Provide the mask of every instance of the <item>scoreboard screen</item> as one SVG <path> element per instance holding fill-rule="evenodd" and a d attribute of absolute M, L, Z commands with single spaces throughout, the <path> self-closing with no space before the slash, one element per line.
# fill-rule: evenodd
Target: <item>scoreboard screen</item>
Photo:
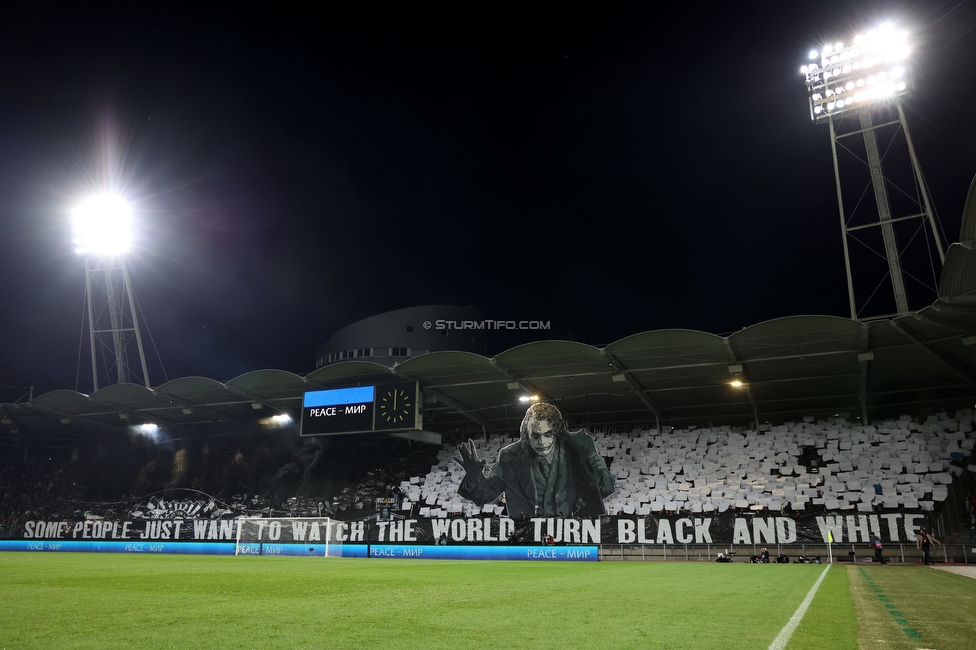
<path fill-rule="evenodd" d="M 422 426 L 419 385 L 416 381 L 313 391 L 304 393 L 300 436 L 309 436 L 396 431 L 421 430 Z"/>

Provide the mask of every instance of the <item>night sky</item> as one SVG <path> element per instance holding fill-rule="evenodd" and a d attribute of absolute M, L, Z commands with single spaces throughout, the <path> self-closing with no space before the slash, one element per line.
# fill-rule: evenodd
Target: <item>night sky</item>
<path fill-rule="evenodd" d="M 472 305 L 488 318 L 549 320 L 548 337 L 602 345 L 644 330 L 687 327 L 724 335 L 767 319 L 798 314 L 849 315 L 828 129 L 811 123 L 800 67 L 811 48 L 892 19 L 914 31 L 917 91 L 905 104 L 911 132 L 943 229 L 954 242 L 968 186 L 976 170 L 976 2 L 779 2 L 627 4 L 588 9 L 554 3 L 548 10 L 471 4 L 449 12 L 373 5 L 346 14 L 314 4 L 184 12 L 165 4 L 112 11 L 33 4 L 0 17 L 0 275 L 4 292 L 0 323 L 0 400 L 17 401 L 29 390 L 92 389 L 87 347 L 79 358 L 84 302 L 84 262 L 73 252 L 68 213 L 81 196 L 103 187 L 107 155 L 117 161 L 121 190 L 134 205 L 140 226 L 129 267 L 145 319 L 151 383 L 197 374 L 223 381 L 258 368 L 313 371 L 316 347 L 355 319 L 423 303 Z M 490 354 L 535 338 L 527 334 L 489 337 Z"/>

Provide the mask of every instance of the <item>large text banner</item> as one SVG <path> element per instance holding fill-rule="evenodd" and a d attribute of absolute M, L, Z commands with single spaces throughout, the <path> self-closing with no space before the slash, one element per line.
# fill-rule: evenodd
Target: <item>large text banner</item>
<path fill-rule="evenodd" d="M 727 546 L 761 544 L 827 543 L 831 537 L 835 543 L 868 543 L 871 535 L 878 534 L 885 543 L 915 543 L 918 528 L 928 525 L 928 513 L 913 511 L 870 514 L 838 512 L 805 515 L 747 514 L 729 512 L 711 515 L 624 516 L 583 519 L 561 518 L 532 518 L 518 521 L 504 517 L 486 517 L 426 519 L 422 518 L 367 519 L 358 521 L 315 519 L 238 519 L 28 521 L 18 537 L 24 540 L 69 541 L 100 540 L 140 543 L 163 542 L 233 542 L 291 544 L 383 544 L 426 545 L 443 543 L 469 545 L 541 545 L 547 543 L 579 545 L 623 544 L 674 545 L 686 544 Z"/>

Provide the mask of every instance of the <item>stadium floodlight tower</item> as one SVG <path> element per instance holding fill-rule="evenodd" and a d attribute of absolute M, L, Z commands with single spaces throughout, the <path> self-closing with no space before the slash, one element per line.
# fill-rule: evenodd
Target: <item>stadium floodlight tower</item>
<path fill-rule="evenodd" d="M 119 196 L 112 194 L 102 194 L 87 198 L 74 208 L 72 216 L 76 252 L 85 257 L 87 310 L 94 391 L 110 383 L 140 383 L 149 388 L 148 371 L 138 321 L 133 291 L 124 259 L 131 246 L 132 208 Z M 141 363 L 141 377 L 130 367 L 129 354 L 134 346 Z"/>
<path fill-rule="evenodd" d="M 801 67 L 809 93 L 810 117 L 816 123 L 829 125 L 852 320 L 871 315 L 860 313 L 876 308 L 885 292 L 878 293 L 889 277 L 892 299 L 876 318 L 910 313 L 906 277 L 915 285 L 936 292 L 935 253 L 940 267 L 944 260 L 944 251 L 925 184 L 909 133 L 901 100 L 914 90 L 910 66 L 911 45 L 908 33 L 888 23 L 853 38 L 850 42 L 833 42 L 810 52 L 810 61 Z M 856 267 L 870 276 L 872 260 L 883 260 L 887 264 L 868 280 L 860 312 L 856 302 L 849 241 L 861 244 L 870 254 Z M 838 149 L 854 164 L 842 178 Z M 906 270 L 903 261 L 912 259 L 912 270 Z"/>

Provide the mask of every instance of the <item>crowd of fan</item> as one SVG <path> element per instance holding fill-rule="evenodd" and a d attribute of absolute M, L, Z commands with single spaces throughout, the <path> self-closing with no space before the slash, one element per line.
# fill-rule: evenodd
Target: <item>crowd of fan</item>
<path fill-rule="evenodd" d="M 412 445 L 399 439 L 293 439 L 246 436 L 219 444 L 210 441 L 195 449 L 186 443 L 123 447 L 79 460 L 23 455 L 0 457 L 0 537 L 16 536 L 26 520 L 205 518 L 237 516 L 329 516 L 344 519 L 363 518 L 384 507 L 429 517 L 475 512 L 455 491 L 462 474 L 452 463 L 453 446 Z M 855 432 L 844 443 L 850 424 L 829 422 L 828 432 L 813 431 L 810 423 L 751 433 L 758 441 L 729 429 L 674 431 L 664 436 L 651 432 L 597 435 L 597 445 L 618 477 L 618 491 L 607 503 L 612 514 L 663 512 L 695 506 L 695 511 L 741 507 L 734 492 L 738 488 L 773 500 L 746 504 L 750 509 L 775 507 L 778 498 L 786 511 L 794 504 L 821 507 L 839 491 L 841 507 L 884 506 L 882 499 L 912 499 L 911 485 L 895 482 L 853 493 L 856 476 L 840 465 L 860 456 L 862 469 L 876 466 L 875 472 L 891 472 L 899 462 L 896 452 L 885 458 L 875 438 L 905 443 L 908 455 L 927 454 L 928 468 L 934 477 L 961 473 L 972 452 L 972 413 L 931 419 L 928 424 L 902 421 L 889 425 L 896 433 L 888 437 L 885 428 L 863 428 L 870 436 Z M 756 450 L 769 439 L 768 456 L 752 452 L 751 462 L 761 464 L 756 475 L 735 468 L 720 454 L 741 436 L 744 450 L 726 456 L 748 458 L 751 443 Z M 804 477 L 801 466 L 807 442 L 822 465 L 822 479 Z M 691 462 L 695 453 L 707 464 L 710 453 L 719 474 L 716 478 Z M 931 435 L 929 446 L 912 452 L 910 435 Z M 482 441 L 486 452 L 513 441 L 513 437 Z M 969 499 L 965 518 L 976 527 L 976 501 Z M 675 501 L 675 495 L 690 495 L 691 501 Z M 497 515 L 504 511 L 502 503 L 491 506 Z M 966 462 L 956 461 L 960 450 L 965 453 Z"/>
<path fill-rule="evenodd" d="M 0 492 L 3 496 L 0 506 L 0 537 L 8 537 L 21 526 L 24 521 L 31 519 L 42 519 L 75 510 L 65 506 L 65 499 L 81 499 L 80 481 L 81 467 L 67 460 L 44 459 L 35 461 L 0 457 Z"/>
<path fill-rule="evenodd" d="M 863 512 L 908 509 L 939 510 L 947 498 L 950 483 L 969 468 L 976 438 L 971 408 L 951 415 L 942 413 L 917 421 L 906 415 L 864 426 L 837 415 L 820 421 L 813 418 L 755 429 L 727 426 L 673 429 L 662 435 L 656 431 L 598 432 L 593 435 L 597 452 L 606 459 L 616 479 L 615 492 L 606 502 L 608 513 L 644 516 L 661 513 L 709 514 L 726 512 L 797 512 L 848 510 Z M 446 444 L 427 473 L 411 477 L 399 485 L 407 497 L 402 507 L 421 516 L 441 517 L 503 513 L 501 503 L 480 506 L 460 497 L 458 491 L 466 472 L 454 459 L 454 449 Z M 504 446 L 515 443 L 518 437 L 504 436 L 472 441 L 480 456 L 492 461 Z"/>
<path fill-rule="evenodd" d="M 400 439 L 290 440 L 255 437 L 234 439 L 233 445 L 207 441 L 195 449 L 187 443 L 152 445 L 127 443 L 86 457 L 83 449 L 77 458 L 18 453 L 0 455 L 0 538 L 19 536 L 26 521 L 37 520 L 212 518 L 242 516 L 335 516 L 349 519 L 360 518 L 387 504 L 395 508 L 399 500 L 398 482 L 430 465 L 438 450 L 434 446 L 410 444 Z"/>

